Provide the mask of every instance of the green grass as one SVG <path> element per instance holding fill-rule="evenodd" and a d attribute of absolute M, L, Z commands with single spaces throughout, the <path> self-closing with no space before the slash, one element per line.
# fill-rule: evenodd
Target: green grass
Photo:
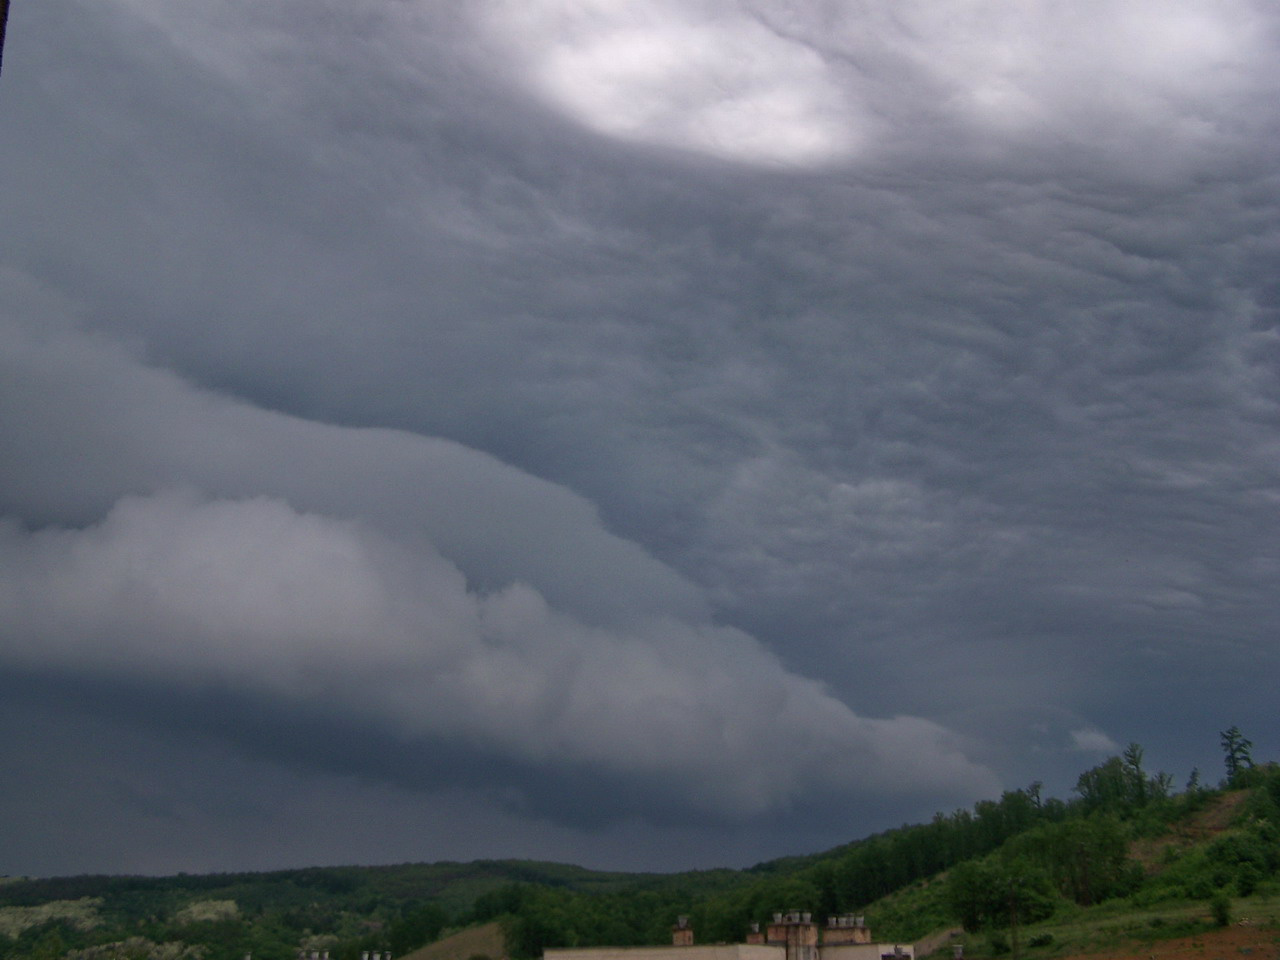
<path fill-rule="evenodd" d="M 1128 948 L 1139 949 L 1141 945 L 1218 930 L 1206 901 L 1180 901 L 1139 908 L 1124 900 L 1116 900 L 1091 908 L 1065 907 L 1047 921 L 1022 927 L 1019 931 L 1020 955 L 1027 960 L 1035 960 Z M 1233 898 L 1231 905 L 1232 917 L 1280 931 L 1280 903 L 1271 892 L 1247 898 Z M 999 943 L 1010 944 L 1010 930 L 963 935 L 965 960 L 1011 959 L 1011 950 L 1000 951 Z M 949 947 L 933 955 L 941 960 L 951 957 Z M 1032 940 L 1050 938 L 1043 946 L 1030 947 Z"/>

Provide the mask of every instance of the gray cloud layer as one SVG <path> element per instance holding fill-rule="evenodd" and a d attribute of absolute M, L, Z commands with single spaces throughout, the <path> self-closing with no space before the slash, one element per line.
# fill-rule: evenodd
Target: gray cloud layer
<path fill-rule="evenodd" d="M 1275 13 L 1259 2 L 1111 3 L 1020 9 L 974 0 L 943 4 L 488 2 L 447 13 L 428 5 L 48 0 L 15 15 L 0 98 L 0 364 L 0 650 L 36 783 L 60 783 L 70 716 L 111 716 L 130 769 L 178 767 L 167 726 L 185 729 L 220 766 L 254 763 L 264 784 L 293 776 L 355 804 L 351 775 L 460 817 L 468 795 L 515 852 L 609 850 L 601 862 L 628 863 L 628 838 L 684 864 L 820 845 L 1038 777 L 1065 791 L 1075 770 L 1131 738 L 1176 773 L 1211 762 L 1216 730 L 1237 722 L 1263 747 L 1276 632 L 1280 481 Z M 17 870 L 111 869 L 112 851 L 86 841 Z M 139 818 L 139 865 L 188 869 L 155 819 Z M 217 811 L 190 815 L 250 854 L 263 820 Z M 300 837 L 270 863 L 335 856 Z M 231 723 L 200 706 L 219 690 L 247 719 Z M 357 849 L 384 858 L 395 824 Z M 437 855 L 440 836 L 398 859 Z"/>
<path fill-rule="evenodd" d="M 536 765 L 585 767 L 607 778 L 634 779 L 701 809 L 738 816 L 765 813 L 810 791 L 990 791 L 995 781 L 961 753 L 957 737 L 923 719 L 862 720 L 815 683 L 790 674 L 757 642 L 738 631 L 712 626 L 693 586 L 634 546 L 607 533 L 585 500 L 456 444 L 392 431 L 325 426 L 259 410 L 191 388 L 112 349 L 71 334 L 37 342 L 11 326 L 5 341 L 4 401 L 14 417 L 3 483 L 20 515 L 63 518 L 106 517 L 87 526 L 51 525 L 30 533 L 14 522 L 0 536 L 0 616 L 7 625 L 4 655 L 10 667 L 195 687 L 211 684 L 388 725 L 395 734 L 450 743 Z M 47 485 L 49 471 L 75 478 L 75 484 Z"/>

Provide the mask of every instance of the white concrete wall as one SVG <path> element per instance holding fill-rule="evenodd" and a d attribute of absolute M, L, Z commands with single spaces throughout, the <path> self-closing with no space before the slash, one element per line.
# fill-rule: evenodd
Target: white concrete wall
<path fill-rule="evenodd" d="M 912 944 L 872 943 L 868 944 L 855 944 L 824 946 L 821 950 L 821 960 L 881 960 L 881 956 L 894 955 L 896 950 L 900 949 L 904 958 L 914 960 L 914 948 Z"/>
<path fill-rule="evenodd" d="M 544 960 L 785 960 L 785 947 L 781 945 L 731 944 L 680 946 L 607 947 L 564 949 L 549 949 L 544 952 Z M 818 948 L 819 960 L 880 960 L 884 956 L 893 956 L 898 949 L 905 960 L 914 960 L 914 948 L 912 944 L 871 943 L 826 946 Z"/>
<path fill-rule="evenodd" d="M 785 948 L 780 945 L 732 944 L 686 946 L 606 947 L 567 949 L 549 949 L 544 952 L 544 960 L 785 960 Z M 875 957 L 867 960 L 879 960 Z"/>
<path fill-rule="evenodd" d="M 926 956 L 949 944 L 963 933 L 963 929 L 959 927 L 953 927 L 916 942 L 915 947 L 915 955 L 921 957 Z"/>

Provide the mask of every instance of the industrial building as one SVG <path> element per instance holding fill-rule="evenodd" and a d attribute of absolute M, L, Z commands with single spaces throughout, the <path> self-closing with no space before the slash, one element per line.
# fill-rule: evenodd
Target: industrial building
<path fill-rule="evenodd" d="M 681 917 L 672 929 L 672 945 L 657 947 L 603 947 L 545 950 L 544 960 L 914 960 L 915 950 L 912 944 L 875 943 L 862 917 L 851 915 L 832 916 L 823 927 L 806 912 L 776 913 L 763 932 L 755 924 L 743 943 L 697 944 L 687 918 Z"/>

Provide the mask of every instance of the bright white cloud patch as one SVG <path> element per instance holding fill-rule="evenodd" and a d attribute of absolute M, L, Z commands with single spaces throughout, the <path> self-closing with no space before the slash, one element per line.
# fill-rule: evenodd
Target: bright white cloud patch
<path fill-rule="evenodd" d="M 908 3 L 899 8 L 907 31 L 901 47 L 920 67 L 950 88 L 950 105 L 966 117 L 996 130 L 1025 130 L 1029 125 L 1060 128 L 1084 122 L 1090 131 L 1100 118 L 1122 119 L 1152 128 L 1176 123 L 1180 115 L 1201 114 L 1218 97 L 1236 90 L 1249 71 L 1240 69 L 1263 53 L 1257 18 L 1248 3 L 1137 3 L 1106 0 L 1083 4 L 1025 4 L 1014 8 L 987 0 L 957 0 L 947 3 Z"/>
<path fill-rule="evenodd" d="M 583 4 L 543 0 L 531 3 L 495 3 L 488 20 L 489 28 L 525 62 L 528 76 L 543 94 L 589 127 L 614 137 L 675 147 L 740 161 L 808 165 L 840 157 L 857 145 L 861 133 L 841 85 L 823 58 L 806 44 L 773 31 L 743 11 L 673 3 L 637 5 L 602 2 Z"/>
<path fill-rule="evenodd" d="M 1070 732 L 1073 749 L 1082 752 L 1109 753 L 1118 753 L 1120 748 L 1111 737 L 1102 731 L 1095 728 L 1082 728 Z"/>
<path fill-rule="evenodd" d="M 888 0 L 868 4 L 733 2 L 630 4 L 540 0 L 491 3 L 483 22 L 523 67 L 523 75 L 542 95 L 592 129 L 625 139 L 677 147 L 737 161 L 809 165 L 856 156 L 941 121 L 970 127 L 978 136 L 1003 138 L 1053 130 L 1069 139 L 1123 123 L 1128 136 L 1140 134 L 1196 144 L 1221 133 L 1214 118 L 1220 97 L 1242 94 L 1268 50 L 1261 18 L 1248 0 L 1227 2 L 1137 3 L 1103 0 L 1082 4 L 1008 4 L 982 0 Z"/>

